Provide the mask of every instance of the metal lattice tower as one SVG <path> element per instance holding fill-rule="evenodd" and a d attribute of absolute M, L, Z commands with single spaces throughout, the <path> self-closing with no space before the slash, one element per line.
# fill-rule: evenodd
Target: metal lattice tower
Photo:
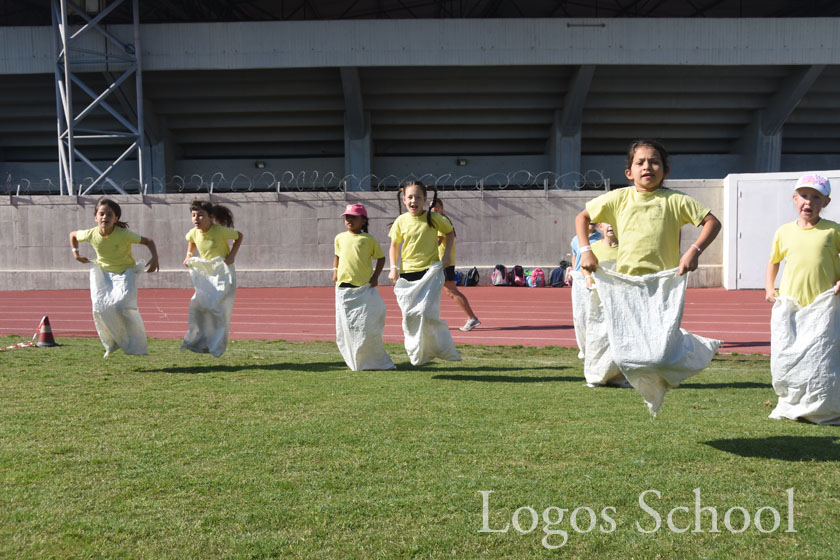
<path fill-rule="evenodd" d="M 108 176 L 120 163 L 136 151 L 137 155 L 138 192 L 144 190 L 143 162 L 145 149 L 144 142 L 141 68 L 139 34 L 139 0 L 117 0 L 108 4 L 106 0 L 84 0 L 84 8 L 69 0 L 52 0 L 53 49 L 55 54 L 55 74 L 60 192 L 69 195 L 84 195 L 104 181 L 120 194 L 128 193 Z M 133 43 L 125 43 L 105 27 L 107 17 L 125 2 L 130 2 L 133 19 Z M 84 153 L 84 148 L 93 144 L 106 144 L 126 149 L 102 169 Z M 106 100 L 133 76 L 135 83 L 135 96 L 122 96 L 123 114 Z M 81 72 L 101 72 L 106 81 L 106 87 L 87 85 L 81 76 Z M 87 127 L 84 121 L 98 108 L 98 116 L 107 118 L 107 126 Z M 87 174 L 91 169 L 94 174 L 91 184 L 81 185 L 78 181 L 80 166 Z M 89 104 L 73 106 L 76 95 L 83 95 Z M 72 26 L 69 22 L 70 18 L 79 23 Z"/>

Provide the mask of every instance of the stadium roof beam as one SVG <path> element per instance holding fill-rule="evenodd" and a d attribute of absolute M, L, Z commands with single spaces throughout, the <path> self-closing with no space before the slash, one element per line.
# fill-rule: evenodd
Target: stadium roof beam
<path fill-rule="evenodd" d="M 782 138 L 782 129 L 785 122 L 826 67 L 822 65 L 812 65 L 802 68 L 794 69 L 784 80 L 784 85 L 770 100 L 766 108 L 755 112 L 752 122 L 748 125 L 739 141 L 738 146 L 744 157 L 744 163 L 753 172 L 775 172 L 781 170 Z"/>
<path fill-rule="evenodd" d="M 344 138 L 345 174 L 348 182 L 345 186 L 349 191 L 370 190 L 370 179 L 372 168 L 373 149 L 370 114 L 365 111 L 362 93 L 361 82 L 358 68 L 352 67 L 340 68 L 340 73 L 345 106 L 344 121 Z"/>
<path fill-rule="evenodd" d="M 595 71 L 595 65 L 582 65 L 576 69 L 565 97 L 562 110 L 556 111 L 549 138 L 548 144 L 550 168 L 562 178 L 562 187 L 567 188 L 576 184 L 581 170 L 581 147 L 583 111 Z"/>

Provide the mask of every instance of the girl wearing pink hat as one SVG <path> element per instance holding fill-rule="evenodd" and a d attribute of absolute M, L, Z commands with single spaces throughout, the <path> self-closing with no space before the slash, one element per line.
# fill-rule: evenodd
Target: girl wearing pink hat
<path fill-rule="evenodd" d="M 394 369 L 394 364 L 384 348 L 382 340 L 385 323 L 386 307 L 384 301 L 376 288 L 379 276 L 385 264 L 385 256 L 380 244 L 368 232 L 368 220 L 366 208 L 361 204 L 348 204 L 343 214 L 346 231 L 335 236 L 332 280 L 336 285 L 336 343 L 350 370 L 371 370 Z M 375 269 L 371 263 L 375 258 Z"/>

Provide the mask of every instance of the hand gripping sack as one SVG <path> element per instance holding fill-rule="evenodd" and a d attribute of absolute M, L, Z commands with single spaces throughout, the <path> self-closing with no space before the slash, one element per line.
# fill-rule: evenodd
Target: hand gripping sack
<path fill-rule="evenodd" d="M 145 328 L 137 306 L 137 274 L 144 272 L 145 263 L 139 261 L 135 266 L 122 273 L 108 272 L 96 263 L 92 264 L 90 272 L 90 287 L 94 322 L 101 341 L 106 350 L 104 358 L 121 348 L 125 354 L 140 355 L 147 355 L 147 342 Z"/>
<path fill-rule="evenodd" d="M 381 370 L 396 369 L 394 364 L 383 345 L 383 335 L 385 326 L 386 306 L 377 288 L 366 285 L 355 288 L 335 288 L 336 344 L 348 367 L 353 371 L 368 370 Z"/>
<path fill-rule="evenodd" d="M 461 357 L 454 345 L 447 323 L 440 318 L 440 300 L 444 279 L 441 262 L 439 262 L 432 265 L 420 280 L 410 282 L 402 278 L 398 280 L 394 287 L 394 292 L 402 314 L 402 323 L 405 339 L 405 348 L 412 365 L 422 365 L 436 358 L 452 361 L 460 361 Z"/>
<path fill-rule="evenodd" d="M 837 349 L 837 344 L 840 339 L 840 297 L 833 295 L 833 288 L 821 294 L 807 306 L 801 306 L 792 298 L 778 297 L 773 307 L 771 319 L 771 370 L 773 387 L 779 398 L 778 403 L 769 418 L 801 419 L 821 425 L 840 425 L 840 353 Z"/>
<path fill-rule="evenodd" d="M 181 347 L 198 353 L 209 353 L 218 358 L 225 352 L 229 334 L 230 323 L 234 304 L 236 285 L 235 267 L 226 264 L 221 256 L 208 260 L 194 257 L 188 260 L 189 271 L 195 290 L 194 294 L 190 301 L 188 317 L 188 329 Z"/>
<path fill-rule="evenodd" d="M 614 360 L 627 379 L 642 396 L 654 416 L 661 407 L 667 390 L 677 387 L 685 379 L 698 373 L 708 366 L 719 346 L 721 341 L 692 334 L 680 328 L 688 275 L 679 276 L 677 268 L 643 276 L 630 276 L 599 267 L 593 274 L 603 307 L 610 347 Z"/>

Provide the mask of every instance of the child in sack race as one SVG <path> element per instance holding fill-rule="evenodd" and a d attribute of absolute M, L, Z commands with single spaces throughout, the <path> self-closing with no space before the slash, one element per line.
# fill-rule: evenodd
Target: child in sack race
<path fill-rule="evenodd" d="M 243 234 L 233 228 L 233 214 L 228 208 L 205 201 L 195 200 L 190 205 L 191 220 L 194 227 L 185 236 L 188 243 L 184 266 L 189 269 L 195 292 L 190 301 L 188 320 L 188 330 L 180 348 L 199 353 L 209 353 L 217 358 L 225 352 L 228 339 L 236 289 L 235 259 L 243 240 Z M 228 245 L 228 240 L 233 240 L 232 247 Z"/>
<path fill-rule="evenodd" d="M 808 174 L 799 178 L 794 187 L 793 200 L 798 220 L 783 225 L 776 231 L 772 244 L 772 253 L 766 270 L 765 299 L 773 305 L 771 321 L 771 370 L 773 386 L 779 398 L 770 418 L 800 420 L 826 425 L 840 425 L 840 359 L 836 347 L 840 332 L 840 245 L 840 224 L 821 217 L 820 213 L 830 202 L 831 187 L 829 179 L 816 174 Z M 774 288 L 782 260 L 785 265 L 778 294 Z"/>
<path fill-rule="evenodd" d="M 105 349 L 105 358 L 121 347 L 126 354 L 144 355 L 148 352 L 145 330 L 137 305 L 137 292 L 136 275 L 143 270 L 143 263 L 136 263 L 131 250 L 131 244 L 141 244 L 147 246 L 151 254 L 151 258 L 145 268 L 146 272 L 154 272 L 159 269 L 157 250 L 153 240 L 130 231 L 127 223 L 121 221 L 121 206 L 111 199 L 103 197 L 98 200 L 95 206 L 94 217 L 97 227 L 85 230 L 77 230 L 70 233 L 70 243 L 75 260 L 81 263 L 91 264 L 90 285 L 95 326 Z M 79 242 L 90 242 L 96 253 L 98 259 L 94 262 L 79 254 Z"/>
<path fill-rule="evenodd" d="M 407 212 L 401 213 L 392 225 L 389 234 L 391 240 L 389 255 L 391 263 L 389 277 L 394 284 L 394 291 L 403 316 L 402 324 L 405 337 L 405 347 L 412 365 L 422 365 L 436 358 L 459 362 L 462 358 L 456 349 L 447 325 L 440 317 L 440 299 L 444 281 L 444 268 L 450 265 L 451 251 L 454 246 L 454 236 L 451 223 L 440 214 L 424 210 L 427 199 L 427 188 L 421 181 L 411 181 L 404 186 L 398 194 L 398 206 L 402 211 L 402 202 L 407 206 Z M 446 247 L 442 263 L 438 251 L 438 232 L 445 235 Z M 434 191 L 432 207 L 436 201 L 438 194 Z"/>
<path fill-rule="evenodd" d="M 626 378 L 642 395 L 654 415 L 661 407 L 665 392 L 707 366 L 721 342 L 693 335 L 679 329 L 686 285 L 686 273 L 697 269 L 700 254 L 714 240 L 720 229 L 720 223 L 707 207 L 685 194 L 663 187 L 663 181 L 670 172 L 668 151 L 656 140 L 642 139 L 631 143 L 627 153 L 625 176 L 633 183 L 629 187 L 613 190 L 590 201 L 576 219 L 576 232 L 579 239 L 587 239 L 591 221 L 606 222 L 613 226 L 620 243 L 617 250 L 616 272 L 599 269 L 597 258 L 589 245 L 580 248 L 580 267 L 593 274 L 604 309 L 612 356 Z M 701 228 L 698 238 L 681 257 L 680 252 L 680 227 L 690 223 Z M 630 301 L 635 303 L 637 309 L 631 309 Z"/>
<path fill-rule="evenodd" d="M 383 345 L 386 311 L 385 303 L 377 289 L 378 279 L 385 263 L 384 253 L 379 243 L 368 231 L 369 220 L 366 208 L 361 204 L 348 204 L 342 215 L 347 230 L 335 236 L 332 280 L 335 285 L 336 343 L 348 367 L 353 371 L 366 370 L 386 370 L 396 368 Z M 371 264 L 372 259 L 376 261 L 375 269 Z"/>

